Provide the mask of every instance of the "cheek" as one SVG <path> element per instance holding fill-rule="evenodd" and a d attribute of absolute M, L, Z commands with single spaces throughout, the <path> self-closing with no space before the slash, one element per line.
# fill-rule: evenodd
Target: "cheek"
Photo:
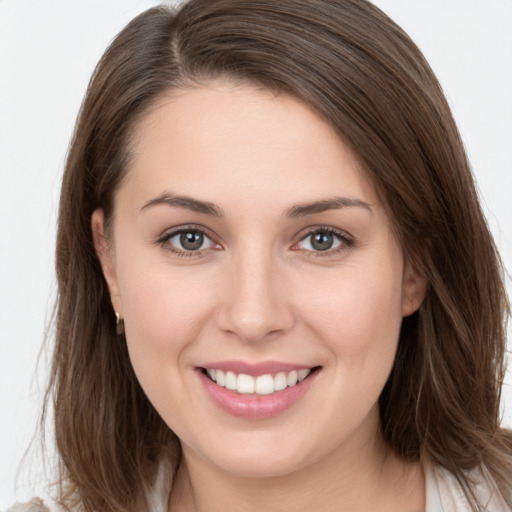
<path fill-rule="evenodd" d="M 401 275 L 399 263 L 392 263 L 388 267 L 374 266 L 372 271 L 359 271 L 354 268 L 341 270 L 325 282 L 325 286 L 317 287 L 308 286 L 309 292 L 304 298 L 303 314 L 310 328 L 314 329 L 325 342 L 333 356 L 332 360 L 346 373 L 354 374 L 359 373 L 361 379 L 370 371 L 374 374 L 383 372 L 387 375 L 393 362 L 397 346 L 402 318 L 401 313 Z"/>
<path fill-rule="evenodd" d="M 211 315 L 212 298 L 204 286 L 205 276 L 194 277 L 183 272 L 171 272 L 167 264 L 161 267 L 151 265 L 151 268 L 137 269 L 127 266 L 120 282 L 120 288 L 125 318 L 125 331 L 129 356 L 137 378 L 146 395 L 160 415 L 175 432 L 180 433 L 187 432 L 188 411 L 194 398 L 190 396 L 187 385 L 190 381 L 190 367 L 186 364 L 190 359 L 189 355 Z"/>
<path fill-rule="evenodd" d="M 212 302 L 210 288 L 204 285 L 209 279 L 199 271 L 188 272 L 170 267 L 166 262 L 157 262 L 149 260 L 151 264 L 135 264 L 131 259 L 120 263 L 118 270 L 120 293 L 125 321 L 126 337 L 132 363 L 142 384 L 144 380 L 151 380 L 168 373 L 168 369 L 177 366 L 190 345 L 199 337 L 201 329 L 211 316 Z"/>
<path fill-rule="evenodd" d="M 339 432 L 349 433 L 357 431 L 371 412 L 375 413 L 379 397 L 392 369 L 398 344 L 401 321 L 401 276 L 397 274 L 391 278 L 378 273 L 374 275 L 355 273 L 356 277 L 351 277 L 347 274 L 336 279 L 331 279 L 322 292 L 310 293 L 304 316 L 310 331 L 314 332 L 323 349 L 327 349 L 325 366 L 329 389 L 337 391 L 333 394 L 333 400 L 325 402 L 324 422 L 332 425 L 329 435 L 338 440 Z"/>

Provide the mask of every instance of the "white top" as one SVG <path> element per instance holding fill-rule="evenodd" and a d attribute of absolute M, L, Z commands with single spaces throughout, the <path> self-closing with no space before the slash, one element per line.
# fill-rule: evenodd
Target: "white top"
<path fill-rule="evenodd" d="M 452 473 L 440 467 L 431 467 L 426 469 L 426 501 L 425 512 L 473 512 L 465 496 L 461 487 Z M 495 485 L 486 481 L 481 471 L 474 470 L 468 474 L 475 482 L 473 489 L 480 502 L 485 505 L 485 512 L 512 512 L 512 508 L 508 505 L 497 489 Z M 167 471 L 161 470 L 158 476 L 151 497 L 152 504 L 151 512 L 167 512 L 167 507 L 170 488 L 170 480 Z M 5 512 L 64 512 L 63 508 L 53 503 L 47 502 L 35 498 L 26 504 L 16 504 Z"/>
<path fill-rule="evenodd" d="M 426 512 L 472 512 L 472 509 L 465 496 L 462 488 L 453 474 L 445 469 L 438 466 L 426 468 Z M 508 505 L 494 483 L 490 482 L 484 478 L 482 471 L 478 470 L 473 470 L 468 475 L 474 482 L 473 490 L 486 512 L 512 512 L 512 508 Z"/>

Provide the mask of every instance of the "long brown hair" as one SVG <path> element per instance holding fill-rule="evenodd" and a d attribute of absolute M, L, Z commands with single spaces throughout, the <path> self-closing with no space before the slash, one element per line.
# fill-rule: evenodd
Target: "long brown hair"
<path fill-rule="evenodd" d="M 111 219 L 113 198 L 130 158 L 130 136 L 141 117 L 165 92 L 222 77 L 297 96 L 324 117 L 359 156 L 385 207 L 406 256 L 421 268 L 428 280 L 427 296 L 419 311 L 403 321 L 395 365 L 380 398 L 382 433 L 395 451 L 405 459 L 431 461 L 455 473 L 468 496 L 472 496 L 466 470 L 484 466 L 505 496 L 511 491 L 512 445 L 510 435 L 499 427 L 500 390 L 504 374 L 505 325 L 509 310 L 504 288 L 501 263 L 483 215 L 463 145 L 440 86 L 420 51 L 402 30 L 367 0 L 190 0 L 177 11 L 167 7 L 153 8 L 136 17 L 115 39 L 102 58 L 92 78 L 78 118 L 63 179 L 59 216 L 56 264 L 59 290 L 56 321 L 57 335 L 47 405 L 53 405 L 61 474 L 60 499 L 70 506 L 78 503 L 87 511 L 148 511 L 146 496 L 162 456 L 168 457 L 176 468 L 180 457 L 179 441 L 155 411 L 141 389 L 130 364 L 124 337 L 116 335 L 114 314 L 92 240 L 90 222 L 93 211 L 100 206 Z"/>

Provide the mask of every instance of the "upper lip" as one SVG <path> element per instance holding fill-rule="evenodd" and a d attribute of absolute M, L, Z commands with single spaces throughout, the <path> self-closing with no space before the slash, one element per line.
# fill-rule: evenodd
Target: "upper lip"
<path fill-rule="evenodd" d="M 275 361 L 249 362 L 241 360 L 228 360 L 224 361 L 217 361 L 206 363 L 200 368 L 221 370 L 225 372 L 230 371 L 237 374 L 244 374 L 252 376 L 256 376 L 268 374 L 276 374 L 280 372 L 289 372 L 294 370 L 311 369 L 317 365 L 304 364 Z"/>

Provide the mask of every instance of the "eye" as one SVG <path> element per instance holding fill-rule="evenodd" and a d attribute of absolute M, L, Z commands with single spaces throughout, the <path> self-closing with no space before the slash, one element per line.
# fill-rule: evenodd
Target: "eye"
<path fill-rule="evenodd" d="M 344 233 L 333 228 L 319 228 L 306 234 L 295 246 L 297 249 L 316 252 L 336 252 L 345 248 L 351 247 L 353 244 L 352 240 Z"/>
<path fill-rule="evenodd" d="M 216 243 L 202 230 L 195 228 L 181 228 L 165 235 L 158 241 L 161 244 L 167 249 L 179 255 L 192 255 L 192 253 L 199 253 L 204 250 L 221 248 L 217 243 Z"/>

